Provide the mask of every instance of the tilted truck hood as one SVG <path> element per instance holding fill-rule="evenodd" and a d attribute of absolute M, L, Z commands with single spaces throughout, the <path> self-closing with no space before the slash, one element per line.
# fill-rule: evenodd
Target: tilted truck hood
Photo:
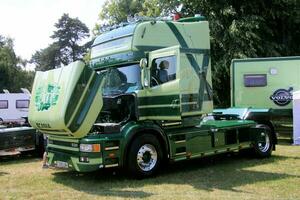
<path fill-rule="evenodd" d="M 103 105 L 103 102 L 101 92 L 101 85 L 103 81 L 103 75 L 98 74 L 93 70 L 80 61 L 77 61 L 61 68 L 51 70 L 44 72 L 36 72 L 32 92 L 29 111 L 29 123 L 35 128 L 46 134 L 54 135 L 67 136 L 74 138 L 80 138 L 85 136 L 89 132 L 95 121 Z"/>

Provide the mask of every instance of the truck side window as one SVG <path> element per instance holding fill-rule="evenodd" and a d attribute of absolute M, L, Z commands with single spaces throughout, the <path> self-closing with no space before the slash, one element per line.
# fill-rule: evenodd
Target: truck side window
<path fill-rule="evenodd" d="M 8 109 L 8 100 L 0 100 L 0 109 Z"/>
<path fill-rule="evenodd" d="M 151 74 L 151 86 L 154 86 L 162 84 L 176 79 L 176 57 L 174 56 L 169 56 L 167 57 L 163 57 L 155 59 L 152 61 Z"/>
<path fill-rule="evenodd" d="M 265 74 L 245 74 L 244 77 L 244 86 L 247 87 L 262 87 L 267 86 L 267 75 Z"/>
<path fill-rule="evenodd" d="M 29 100 L 16 100 L 16 108 L 29 108 Z"/>

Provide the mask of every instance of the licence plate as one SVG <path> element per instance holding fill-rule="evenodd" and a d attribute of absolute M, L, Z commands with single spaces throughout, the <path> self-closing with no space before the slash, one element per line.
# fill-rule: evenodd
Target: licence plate
<path fill-rule="evenodd" d="M 61 161 L 57 161 L 56 163 L 56 167 L 59 168 L 68 168 L 68 163 L 66 162 Z"/>

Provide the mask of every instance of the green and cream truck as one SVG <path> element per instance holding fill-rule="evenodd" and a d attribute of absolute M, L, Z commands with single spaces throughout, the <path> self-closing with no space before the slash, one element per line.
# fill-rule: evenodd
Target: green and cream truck
<path fill-rule="evenodd" d="M 121 167 L 127 169 L 132 175 L 145 177 L 153 174 L 167 161 L 179 161 L 246 149 L 251 149 L 261 157 L 268 157 L 275 148 L 275 133 L 264 124 L 258 124 L 253 121 L 238 119 L 236 115 L 206 115 L 213 111 L 211 73 L 209 28 L 208 23 L 203 17 L 195 17 L 172 21 L 166 21 L 153 19 L 142 20 L 126 25 L 122 24 L 117 28 L 103 33 L 96 38 L 91 48 L 91 60 L 89 64 L 78 61 L 64 67 L 43 72 L 37 72 L 35 77 L 30 105 L 29 118 L 31 125 L 48 136 L 47 161 L 50 166 L 83 172 L 94 171 L 102 168 Z"/>
<path fill-rule="evenodd" d="M 215 110 L 215 113 L 224 113 L 239 114 L 241 119 L 248 119 L 268 125 L 271 129 L 280 134 L 285 133 L 292 134 L 293 114 L 293 92 L 300 90 L 300 56 L 294 56 L 292 57 L 281 57 L 259 58 L 237 59 L 232 60 L 231 67 L 231 108 L 224 110 Z"/>

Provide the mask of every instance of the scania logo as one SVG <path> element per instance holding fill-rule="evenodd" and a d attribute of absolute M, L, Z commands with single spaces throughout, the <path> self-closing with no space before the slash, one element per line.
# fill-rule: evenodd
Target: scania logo
<path fill-rule="evenodd" d="M 279 89 L 274 92 L 270 97 L 270 98 L 276 105 L 281 106 L 285 106 L 289 104 L 293 99 L 293 96 L 291 92 L 293 89 L 291 86 L 288 90 L 284 89 Z"/>

